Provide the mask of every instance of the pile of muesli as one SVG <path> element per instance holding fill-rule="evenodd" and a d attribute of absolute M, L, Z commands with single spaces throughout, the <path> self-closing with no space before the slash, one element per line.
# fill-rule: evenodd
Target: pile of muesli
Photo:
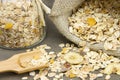
<path fill-rule="evenodd" d="M 83 40 L 87 41 L 91 43 L 102 42 L 104 42 L 104 48 L 107 50 L 116 50 L 119 46 L 120 48 L 120 0 L 86 0 L 80 7 L 77 12 L 72 15 L 72 16 L 68 18 L 69 24 L 69 30 L 70 32 L 78 37 Z"/>
<path fill-rule="evenodd" d="M 64 44 L 63 43 L 59 45 L 61 47 L 61 51 L 56 53 L 57 52 L 52 51 L 48 52 L 45 52 L 45 56 L 48 60 L 49 61 L 48 66 L 49 64 L 48 68 L 40 69 L 39 73 L 37 75 L 35 71 L 30 72 L 29 75 L 34 77 L 34 80 L 67 80 L 69 79 L 70 80 L 77 78 L 84 80 L 88 79 L 90 80 L 94 80 L 98 78 L 105 78 L 103 79 L 107 80 L 111 78 L 111 74 L 114 73 L 118 75 L 120 75 L 120 59 L 112 56 L 107 55 L 107 54 L 102 52 L 101 50 L 97 51 L 93 51 L 91 50 L 87 47 L 75 47 L 74 44 L 68 44 L 70 43 Z M 46 45 L 42 45 L 43 51 L 45 50 L 43 49 L 50 49 L 50 47 Z M 27 77 L 23 77 L 22 80 L 29 80 L 29 78 Z M 37 49 L 41 49 L 41 47 L 37 47 Z M 97 73 L 94 72 L 97 71 Z M 33 61 L 32 63 L 34 64 Z"/>
<path fill-rule="evenodd" d="M 37 8 L 35 6 L 37 5 L 35 4 L 29 0 L 22 0 L 8 1 L 10 0 L 6 1 L 8 2 L 4 1 L 0 4 L 0 45 L 3 46 L 13 48 L 19 48 L 29 46 L 33 44 L 41 39 L 43 35 L 43 29 L 41 21 L 39 20 Z"/>

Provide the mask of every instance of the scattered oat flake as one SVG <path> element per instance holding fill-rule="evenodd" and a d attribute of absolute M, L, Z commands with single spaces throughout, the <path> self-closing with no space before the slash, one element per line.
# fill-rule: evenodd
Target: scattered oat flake
<path fill-rule="evenodd" d="M 70 44 L 68 43 L 66 43 L 66 47 L 70 47 Z"/>
<path fill-rule="evenodd" d="M 50 51 L 49 54 L 54 54 L 55 52 L 54 51 Z"/>
<path fill-rule="evenodd" d="M 28 74 L 31 76 L 35 76 L 36 72 L 35 74 L 35 71 L 31 72 Z"/>
<path fill-rule="evenodd" d="M 106 75 L 105 79 L 108 80 L 112 77 L 110 75 Z"/>
<path fill-rule="evenodd" d="M 50 46 L 46 46 L 45 49 L 51 49 L 51 47 Z"/>
<path fill-rule="evenodd" d="M 27 80 L 29 78 L 27 77 L 22 77 L 22 80 Z"/>
<path fill-rule="evenodd" d="M 61 76 L 59 75 L 54 75 L 56 76 L 54 77 L 59 79 Z"/>
<path fill-rule="evenodd" d="M 60 79 L 54 78 L 52 79 L 54 80 L 58 80 Z"/>
<path fill-rule="evenodd" d="M 48 73 L 48 77 L 54 77 L 56 74 L 57 73 Z"/>
<path fill-rule="evenodd" d="M 63 48 L 65 45 L 66 44 L 63 43 L 59 44 L 59 47 Z"/>
<path fill-rule="evenodd" d="M 101 73 L 97 74 L 97 77 L 103 77 L 103 75 L 104 74 Z"/>

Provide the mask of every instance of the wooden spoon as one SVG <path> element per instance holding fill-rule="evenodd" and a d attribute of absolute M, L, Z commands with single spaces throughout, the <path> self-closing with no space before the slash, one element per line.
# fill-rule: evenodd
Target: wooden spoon
<path fill-rule="evenodd" d="M 33 60 L 36 55 L 40 60 L 41 58 L 42 60 L 43 56 L 40 56 L 44 54 L 39 50 L 34 50 L 36 51 L 32 51 L 24 53 L 17 54 L 6 60 L 2 61 L 0 61 L 0 73 L 5 72 L 13 72 L 18 73 L 18 74 L 27 72 L 35 70 L 39 70 L 40 68 L 44 68 L 48 67 L 48 62 L 46 58 L 46 61 L 42 61 L 42 63 L 40 63 L 37 65 L 32 65 L 31 60 L 32 62 L 32 58 Z"/>

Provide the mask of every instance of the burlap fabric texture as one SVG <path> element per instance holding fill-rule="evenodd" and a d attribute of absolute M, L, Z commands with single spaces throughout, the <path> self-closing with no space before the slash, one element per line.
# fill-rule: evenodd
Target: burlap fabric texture
<path fill-rule="evenodd" d="M 116 50 L 105 50 L 103 46 L 103 44 L 104 42 L 97 43 L 93 44 L 88 43 L 90 42 L 83 41 L 79 38 L 69 32 L 68 28 L 69 24 L 68 21 L 68 17 L 69 17 L 71 16 L 73 11 L 77 9 L 84 1 L 85 0 L 55 0 L 54 2 L 50 13 L 49 16 L 57 28 L 61 34 L 74 43 L 80 46 L 85 46 L 85 45 L 92 49 L 93 50 L 102 50 L 108 54 L 111 55 L 120 57 L 120 48 L 119 48 Z"/>

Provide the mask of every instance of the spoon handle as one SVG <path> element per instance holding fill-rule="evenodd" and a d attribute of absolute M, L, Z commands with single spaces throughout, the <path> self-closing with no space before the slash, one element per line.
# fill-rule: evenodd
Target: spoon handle
<path fill-rule="evenodd" d="M 12 57 L 3 61 L 0 61 L 0 73 L 7 72 L 16 72 L 16 68 L 17 70 L 19 68 L 18 61 L 18 56 L 12 56 Z"/>
<path fill-rule="evenodd" d="M 11 64 L 13 63 L 9 60 L 4 60 L 6 61 L 0 61 L 0 73 L 4 72 L 8 72 L 12 71 L 12 70 L 14 66 L 14 64 Z"/>

